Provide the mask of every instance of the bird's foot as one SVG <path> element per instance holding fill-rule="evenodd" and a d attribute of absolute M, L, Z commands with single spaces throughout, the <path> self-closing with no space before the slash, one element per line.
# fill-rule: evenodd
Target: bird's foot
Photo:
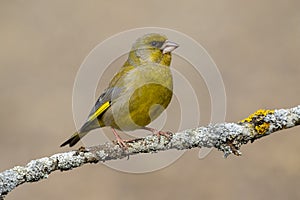
<path fill-rule="evenodd" d="M 128 147 L 128 146 L 125 140 L 122 139 L 119 135 L 116 130 L 112 128 L 112 130 L 116 138 L 116 142 L 122 149 L 126 150 Z"/>
<path fill-rule="evenodd" d="M 144 127 L 144 129 L 152 132 L 152 133 L 160 138 L 160 136 L 164 136 L 168 138 L 169 139 L 172 135 L 173 133 L 169 131 L 165 131 L 159 130 L 152 128 L 148 127 Z"/>
<path fill-rule="evenodd" d="M 117 140 L 118 145 L 125 150 L 129 147 L 128 146 L 126 142 L 127 141 L 125 141 L 120 138 L 116 138 Z"/>

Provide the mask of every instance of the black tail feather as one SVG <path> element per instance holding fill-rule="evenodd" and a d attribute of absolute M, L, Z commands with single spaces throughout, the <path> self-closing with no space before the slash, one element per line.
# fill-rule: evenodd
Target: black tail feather
<path fill-rule="evenodd" d="M 66 141 L 62 144 L 59 146 L 62 147 L 68 145 L 71 147 L 75 145 L 80 139 L 81 139 L 80 134 L 82 134 L 77 132 L 75 133 Z"/>

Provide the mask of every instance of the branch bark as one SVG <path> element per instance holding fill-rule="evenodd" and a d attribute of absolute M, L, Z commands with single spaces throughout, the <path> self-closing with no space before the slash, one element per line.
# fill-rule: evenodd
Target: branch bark
<path fill-rule="evenodd" d="M 206 147 L 210 148 L 213 147 L 223 152 L 225 157 L 231 154 L 237 155 L 241 155 L 240 148 L 242 145 L 273 133 L 280 130 L 290 128 L 300 124 L 300 105 L 289 109 L 267 110 L 259 110 L 252 114 L 247 118 L 236 123 L 228 123 L 210 124 L 208 126 L 185 130 L 181 132 L 170 134 L 170 137 L 151 135 L 144 138 L 139 138 L 129 142 L 126 150 L 115 144 L 107 143 L 98 146 L 88 147 L 82 147 L 77 150 L 61 153 L 31 161 L 25 166 L 16 166 L 11 169 L 4 171 L 0 174 L 0 199 L 3 199 L 5 195 L 21 184 L 28 182 L 35 182 L 48 177 L 52 172 L 57 170 L 64 171 L 79 167 L 85 164 L 118 159 L 141 153 L 151 153 L 173 149 L 182 150 L 186 149 Z"/>

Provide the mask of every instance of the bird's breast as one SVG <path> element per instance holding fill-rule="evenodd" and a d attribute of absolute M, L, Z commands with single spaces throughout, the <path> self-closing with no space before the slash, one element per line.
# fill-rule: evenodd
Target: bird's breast
<path fill-rule="evenodd" d="M 124 87 L 122 94 L 116 99 L 114 101 L 111 108 L 111 113 L 114 119 L 111 126 L 122 130 L 134 130 L 145 126 L 158 117 L 168 106 L 171 100 L 173 92 L 173 84 L 172 75 L 169 67 L 155 64 L 151 65 L 147 65 L 135 68 L 126 75 L 120 84 Z"/>

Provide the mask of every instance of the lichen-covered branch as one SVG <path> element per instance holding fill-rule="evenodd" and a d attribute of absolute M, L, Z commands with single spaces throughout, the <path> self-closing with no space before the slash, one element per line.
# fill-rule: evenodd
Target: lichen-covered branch
<path fill-rule="evenodd" d="M 87 163 L 96 163 L 100 161 L 105 161 L 119 159 L 132 155 L 142 153 L 150 153 L 172 149 L 182 150 L 186 149 L 206 147 L 210 148 L 213 147 L 223 152 L 225 157 L 231 154 L 237 155 L 241 155 L 240 148 L 242 145 L 268 135 L 279 130 L 293 127 L 300 124 L 300 105 L 290 109 L 266 110 L 259 110 L 252 114 L 247 118 L 236 123 L 226 123 L 212 124 L 205 127 L 201 127 L 185 130 L 181 132 L 170 134 L 170 137 L 153 135 L 137 139 L 128 143 L 128 149 L 120 148 L 118 144 L 106 143 L 98 146 L 90 147 L 81 147 L 80 149 L 64 153 L 60 153 L 47 157 L 31 161 L 25 166 L 18 166 L 0 173 L 0 199 L 16 187 L 26 182 L 35 182 L 48 177 L 50 173 L 56 170 L 65 171 L 81 166 Z"/>

